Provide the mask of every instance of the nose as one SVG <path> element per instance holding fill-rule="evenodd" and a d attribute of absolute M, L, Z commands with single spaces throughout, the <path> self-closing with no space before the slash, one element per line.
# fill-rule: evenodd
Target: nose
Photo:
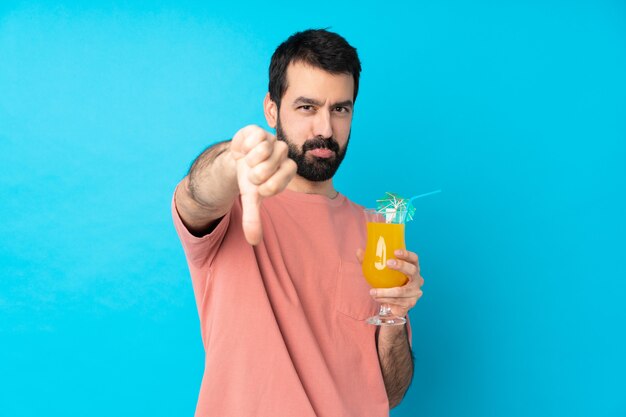
<path fill-rule="evenodd" d="M 313 127 L 313 137 L 318 137 L 329 138 L 333 136 L 333 131 L 331 121 L 331 116 L 329 111 L 321 110 L 316 113 L 314 120 Z"/>

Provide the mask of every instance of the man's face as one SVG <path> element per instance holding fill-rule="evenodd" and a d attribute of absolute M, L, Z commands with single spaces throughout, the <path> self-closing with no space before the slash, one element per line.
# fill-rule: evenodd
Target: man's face
<path fill-rule="evenodd" d="M 289 157 L 295 161 L 298 167 L 297 174 L 310 181 L 325 181 L 333 177 L 345 155 L 349 141 L 353 109 L 353 98 L 354 84 L 352 75 L 344 74 L 334 74 L 300 63 L 292 63 L 287 70 L 287 88 L 282 98 L 276 122 L 277 139 L 287 142 L 289 149 Z"/>

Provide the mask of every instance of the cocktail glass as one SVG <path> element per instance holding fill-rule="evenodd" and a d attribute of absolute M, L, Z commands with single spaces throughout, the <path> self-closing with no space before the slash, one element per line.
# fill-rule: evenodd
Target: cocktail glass
<path fill-rule="evenodd" d="M 367 224 L 367 240 L 362 267 L 363 274 L 369 284 L 374 288 L 390 288 L 402 286 L 408 281 L 408 277 L 401 272 L 391 269 L 387 265 L 387 261 L 395 258 L 394 251 L 398 249 L 405 249 L 405 222 L 407 211 L 388 208 L 381 212 L 376 209 L 366 209 L 365 213 Z M 406 319 L 393 314 L 390 307 L 382 303 L 378 314 L 367 319 L 368 324 L 383 326 L 394 325 L 401 325 L 406 323 Z"/>

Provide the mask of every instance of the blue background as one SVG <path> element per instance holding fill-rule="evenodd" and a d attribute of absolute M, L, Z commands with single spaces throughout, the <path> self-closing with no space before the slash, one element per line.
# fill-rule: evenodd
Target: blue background
<path fill-rule="evenodd" d="M 411 313 L 416 361 L 415 379 L 405 401 L 391 416 L 626 416 L 626 241 L 626 4 L 622 1 L 436 1 L 424 2 L 252 2 L 244 4 L 173 2 L 0 3 L 0 416 L 191 416 L 194 411 L 204 363 L 196 309 L 185 259 L 169 218 L 171 193 L 195 156 L 206 146 L 253 122 L 265 126 L 261 104 L 267 85 L 267 67 L 274 48 L 291 33 L 310 27 L 332 27 L 358 48 L 364 67 L 349 152 L 336 182 L 340 190 L 361 204 L 370 205 L 387 190 L 409 195 L 441 188 L 444 192 L 418 201 L 417 219 L 408 226 L 408 246 L 420 254 L 425 295 Z"/>

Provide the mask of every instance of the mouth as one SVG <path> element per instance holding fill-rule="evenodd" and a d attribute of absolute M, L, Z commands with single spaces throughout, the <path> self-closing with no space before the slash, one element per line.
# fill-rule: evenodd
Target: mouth
<path fill-rule="evenodd" d="M 334 156 L 335 152 L 329 149 L 325 148 L 317 148 L 307 151 L 307 154 L 308 153 L 315 157 L 320 158 L 329 158 Z"/>

